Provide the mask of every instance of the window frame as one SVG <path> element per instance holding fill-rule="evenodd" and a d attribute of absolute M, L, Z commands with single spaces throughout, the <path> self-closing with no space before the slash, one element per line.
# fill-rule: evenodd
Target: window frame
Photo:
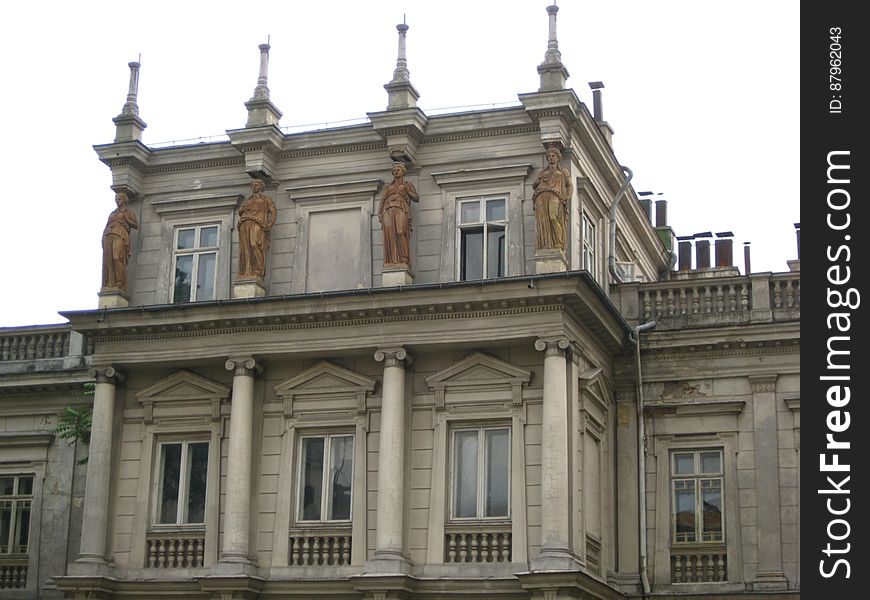
<path fill-rule="evenodd" d="M 33 515 L 35 500 L 36 473 L 1 473 L 0 478 L 13 478 L 13 488 L 14 492 L 10 495 L 0 495 L 0 502 L 7 502 L 11 503 L 10 512 L 10 525 L 6 540 L 0 540 L 0 557 L 21 557 L 29 555 L 31 534 L 33 529 Z M 21 523 L 16 518 L 22 503 L 26 503 L 29 511 L 27 526 L 27 542 L 22 550 L 20 544 L 12 544 L 11 541 L 19 537 Z M 19 490 L 21 478 L 31 478 L 31 487 L 29 495 L 22 495 Z M 19 551 L 11 551 L 16 548 Z"/>
<path fill-rule="evenodd" d="M 172 254 L 170 264 L 170 275 L 169 298 L 174 303 L 194 302 L 212 300 L 218 298 L 218 284 L 220 268 L 221 233 L 221 223 L 216 221 L 211 221 L 184 225 L 175 225 L 173 229 Z M 176 300 L 175 295 L 176 280 L 175 275 L 178 260 L 180 256 L 192 256 L 190 296 L 187 300 Z M 213 254 L 215 258 L 214 273 L 212 283 L 213 298 L 199 298 L 198 274 L 200 257 L 207 254 Z M 180 232 L 193 229 L 194 233 L 194 244 L 192 248 L 178 249 L 178 243 Z M 213 246 L 199 246 L 203 231 L 208 228 L 215 228 L 217 237 L 216 242 Z"/>
<path fill-rule="evenodd" d="M 298 436 L 297 451 L 298 458 L 295 479 L 297 489 L 295 497 L 294 523 L 299 527 L 331 525 L 340 525 L 345 526 L 353 522 L 354 510 L 354 479 L 356 466 L 356 452 L 357 436 L 355 431 L 332 431 L 316 433 L 303 433 Z M 352 460 L 350 479 L 351 480 L 349 506 L 349 515 L 347 519 L 329 519 L 332 486 L 330 479 L 327 475 L 327 467 L 330 463 L 332 449 L 330 440 L 343 437 L 351 439 L 351 449 L 350 456 Z M 304 445 L 306 439 L 318 439 L 324 439 L 324 469 L 321 475 L 321 492 L 320 519 L 302 519 L 304 494 L 304 464 L 305 456 Z"/>
<path fill-rule="evenodd" d="M 478 523 L 507 522 L 512 520 L 512 507 L 511 503 L 512 489 L 512 425 L 508 423 L 478 425 L 470 424 L 456 424 L 450 427 L 449 434 L 448 463 L 448 510 L 447 517 L 449 523 Z M 508 480 L 506 486 L 507 493 L 506 502 L 506 515 L 490 516 L 485 516 L 486 490 L 486 431 L 500 431 L 507 432 L 507 470 Z M 474 517 L 462 517 L 456 516 L 456 433 L 476 431 L 478 435 L 477 458 L 476 512 Z"/>
<path fill-rule="evenodd" d="M 180 438 L 172 437 L 156 440 L 156 446 L 154 470 L 155 473 L 152 492 L 153 506 L 150 529 L 157 530 L 200 529 L 207 527 L 209 520 L 209 502 L 208 491 L 210 478 L 211 456 L 212 448 L 210 439 L 203 437 Z M 206 468 L 203 518 L 202 522 L 185 522 L 189 493 L 190 483 L 189 476 L 190 444 L 206 444 Z M 180 443 L 182 450 L 182 457 L 179 473 L 179 489 L 175 522 L 169 523 L 160 523 L 161 518 L 164 468 L 163 453 L 164 446 Z"/>
<path fill-rule="evenodd" d="M 596 224 L 586 211 L 581 211 L 581 268 L 586 269 L 597 282 L 599 278 L 599 271 L 597 259 L 597 237 Z M 587 255 L 589 258 L 587 262 Z"/>
<path fill-rule="evenodd" d="M 724 457 L 724 447 L 711 447 L 709 448 L 690 448 L 672 449 L 669 454 L 670 520 L 671 524 L 669 537 L 671 545 L 727 545 L 726 532 L 725 472 Z M 694 540 L 678 539 L 677 524 L 677 488 L 675 484 L 679 481 L 691 481 L 694 498 Z M 706 480 L 718 480 L 720 501 L 720 532 L 719 539 L 704 539 L 704 514 L 702 494 L 703 490 L 701 483 Z M 703 473 L 701 454 L 718 453 L 719 469 L 716 473 Z M 676 459 L 677 455 L 691 455 L 693 462 L 693 470 L 691 474 L 677 474 L 676 469 Z"/>
<path fill-rule="evenodd" d="M 508 213 L 509 194 L 504 193 L 473 196 L 465 196 L 456 198 L 456 272 L 458 281 L 474 281 L 504 277 L 508 275 L 509 220 Z M 471 279 L 465 277 L 463 272 L 465 249 L 463 245 L 463 232 L 480 230 L 483 234 L 482 271 L 482 277 Z M 489 258 L 489 248 L 488 236 L 491 227 L 493 231 L 504 231 L 503 257 L 501 261 L 503 268 L 502 275 L 491 275 L 487 273 Z M 486 217 L 486 207 L 488 202 L 498 200 L 503 201 L 504 219 L 489 221 Z M 474 222 L 462 223 L 462 206 L 478 202 L 478 220 Z"/>

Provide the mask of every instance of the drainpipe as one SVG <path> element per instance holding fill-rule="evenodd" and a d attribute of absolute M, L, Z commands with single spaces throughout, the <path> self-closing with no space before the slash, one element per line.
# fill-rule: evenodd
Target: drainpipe
<path fill-rule="evenodd" d="M 639 523 L 639 566 L 644 598 L 651 592 L 648 574 L 647 545 L 646 496 L 645 476 L 646 472 L 645 465 L 645 446 L 646 436 L 645 431 L 641 363 L 640 333 L 652 329 L 657 325 L 656 321 L 652 320 L 634 328 L 630 336 L 630 341 L 635 344 L 636 356 L 637 414 L 638 420 L 637 431 L 638 459 Z"/>
<path fill-rule="evenodd" d="M 617 283 L 624 283 L 623 279 L 619 274 L 616 268 L 616 214 L 619 202 L 625 194 L 633 176 L 633 172 L 627 167 L 621 165 L 621 168 L 626 175 L 626 178 L 616 194 L 611 205 L 609 223 L 609 249 L 608 264 L 610 273 Z"/>

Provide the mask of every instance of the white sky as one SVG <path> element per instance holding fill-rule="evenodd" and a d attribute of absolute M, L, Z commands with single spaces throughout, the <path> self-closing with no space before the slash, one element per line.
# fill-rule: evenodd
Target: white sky
<path fill-rule="evenodd" d="M 114 202 L 109 168 L 100 163 L 91 146 L 111 142 L 128 87 L 128 62 L 141 55 L 139 114 L 148 125 L 142 137 L 145 144 L 212 136 L 243 126 L 260 65 L 257 45 L 271 35 L 269 85 L 273 102 L 283 111 L 282 126 L 335 123 L 385 109 L 396 53 L 396 26 L 407 13 L 409 70 L 423 110 L 517 101 L 517 94 L 538 91 L 537 65 L 543 60 L 547 39 L 546 0 L 335 0 L 331 2 L 151 0 L 137 3 L 112 1 L 19 1 L 6 4 L 0 26 L 0 132 L 0 173 L 7 189 L 0 218 L 0 326 L 63 322 L 57 311 L 96 308 L 101 268 L 101 233 Z M 799 222 L 799 3 L 786 0 L 645 0 L 561 0 L 558 23 L 561 57 L 571 75 L 567 83 L 592 110 L 588 81 L 604 81 L 604 115 L 615 131 L 614 148 L 619 161 L 634 170 L 634 190 L 661 192 L 668 201 L 669 223 L 680 236 L 702 231 L 734 231 L 734 263 L 743 268 L 743 242 L 752 241 L 752 271 L 784 271 L 797 253 L 793 223 Z"/>

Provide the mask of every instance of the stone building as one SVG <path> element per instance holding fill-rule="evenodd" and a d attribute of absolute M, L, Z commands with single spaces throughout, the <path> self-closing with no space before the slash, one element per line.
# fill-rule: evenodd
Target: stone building
<path fill-rule="evenodd" d="M 399 54 L 385 110 L 369 113 L 366 124 L 289 134 L 279 128 L 280 111 L 268 98 L 268 45 L 261 45 L 261 67 L 245 127 L 227 131 L 227 141 L 154 149 L 144 144 L 137 100 L 139 64 L 131 63 L 130 87 L 113 142 L 95 147 L 112 174 L 112 188 L 126 195 L 130 256 L 106 255 L 126 267 L 126 285 L 104 285 L 97 310 L 62 312 L 68 325 L 0 329 L 0 599 L 5 598 L 536 598 L 797 598 L 799 594 L 799 262 L 788 273 L 741 273 L 732 265 L 730 237 L 717 238 L 713 264 L 706 239 L 677 242 L 659 202 L 655 219 L 611 149 L 612 128 L 566 87 L 553 6 L 548 8 L 550 33 L 537 91 L 521 94 L 516 107 L 428 116 L 418 107 L 405 56 L 406 25 L 399 25 Z M 90 443 L 69 445 L 51 434 L 62 408 L 93 403 Z M 93 397 L 80 390 L 95 380 Z"/>

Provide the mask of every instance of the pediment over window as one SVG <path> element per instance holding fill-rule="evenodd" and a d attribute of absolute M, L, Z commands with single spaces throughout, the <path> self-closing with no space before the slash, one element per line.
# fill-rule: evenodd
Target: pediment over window
<path fill-rule="evenodd" d="M 374 390 L 375 381 L 361 374 L 326 361 L 322 361 L 299 374 L 275 386 L 276 395 L 284 401 L 284 417 L 290 417 L 301 410 L 324 412 L 344 411 L 353 407 L 358 414 L 365 413 L 367 395 Z"/>
<path fill-rule="evenodd" d="M 161 380 L 135 395 L 137 401 L 142 404 L 145 411 L 144 419 L 147 424 L 153 422 L 153 412 L 155 404 L 160 405 L 172 406 L 182 405 L 186 406 L 199 403 L 208 403 L 211 408 L 211 417 L 214 421 L 220 417 L 220 403 L 229 397 L 230 387 L 186 370 L 181 370 Z"/>
<path fill-rule="evenodd" d="M 428 386 L 435 394 L 436 408 L 442 409 L 445 405 L 447 393 L 464 392 L 468 393 L 501 390 L 510 390 L 512 403 L 518 405 L 522 403 L 522 387 L 530 382 L 532 372 L 520 368 L 487 354 L 477 352 L 426 379 Z"/>

